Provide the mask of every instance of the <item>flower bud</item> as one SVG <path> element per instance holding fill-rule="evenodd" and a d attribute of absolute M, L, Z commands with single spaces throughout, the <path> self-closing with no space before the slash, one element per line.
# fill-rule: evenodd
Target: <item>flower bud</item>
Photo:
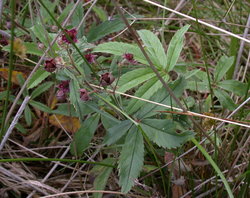
<path fill-rule="evenodd" d="M 89 54 L 85 54 L 84 56 L 86 59 L 90 64 L 95 62 L 95 59 L 97 55 L 94 55 L 90 53 Z"/>
<path fill-rule="evenodd" d="M 100 85 L 102 86 L 106 86 L 111 85 L 114 81 L 115 79 L 113 75 L 109 72 L 105 73 L 101 75 Z"/>
<path fill-rule="evenodd" d="M 70 30 L 65 30 L 65 31 L 67 34 L 71 39 L 75 44 L 77 41 L 77 30 L 74 28 Z M 66 35 L 66 34 L 63 34 L 62 37 L 61 36 L 63 42 L 70 44 L 71 43 L 70 39 L 69 41 Z"/>
<path fill-rule="evenodd" d="M 125 53 L 123 56 L 127 61 L 133 64 L 137 63 L 134 59 L 134 55 L 130 53 Z"/>
<path fill-rule="evenodd" d="M 80 97 L 82 101 L 89 101 L 90 99 L 89 93 L 88 93 L 86 89 L 80 89 Z"/>
<path fill-rule="evenodd" d="M 55 59 L 52 58 L 47 60 L 46 59 L 44 69 L 49 72 L 54 72 L 56 69 L 57 68 L 56 65 Z"/>

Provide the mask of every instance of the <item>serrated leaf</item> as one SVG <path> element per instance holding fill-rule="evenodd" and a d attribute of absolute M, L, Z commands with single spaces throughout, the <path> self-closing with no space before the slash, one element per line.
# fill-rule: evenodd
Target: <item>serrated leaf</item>
<path fill-rule="evenodd" d="M 104 139 L 104 144 L 110 145 L 115 143 L 126 134 L 127 131 L 131 128 L 132 124 L 132 122 L 128 120 L 124 120 L 126 121 L 122 121 L 118 124 L 108 129 L 107 134 Z"/>
<path fill-rule="evenodd" d="M 166 107 L 164 107 L 157 105 L 149 103 L 145 103 L 138 112 L 135 116 L 136 117 L 141 120 L 142 119 L 148 117 L 150 117 L 159 113 L 156 111 L 165 110 L 166 110 Z M 175 106 L 175 103 L 171 98 L 165 88 L 164 87 L 160 89 L 149 99 L 151 100 L 162 104 Z M 179 78 L 179 79 L 173 82 L 169 83 L 169 86 L 172 90 L 174 94 L 177 98 L 182 96 L 186 86 L 186 80 L 183 78 Z"/>
<path fill-rule="evenodd" d="M 139 30 L 138 33 L 143 42 L 146 47 L 146 51 L 149 52 L 149 53 L 153 59 L 152 58 L 152 62 L 157 63 L 157 65 L 161 66 L 161 68 L 165 68 L 166 66 L 167 61 L 167 57 L 165 53 L 164 49 L 160 41 L 156 35 L 152 32 L 147 30 Z"/>
<path fill-rule="evenodd" d="M 157 77 L 155 77 L 151 79 L 144 84 L 136 91 L 135 96 L 145 99 L 151 99 L 149 98 L 155 94 L 155 92 L 156 92 L 163 86 L 161 82 L 159 81 Z M 135 112 L 142 106 L 144 102 L 139 100 L 133 99 L 129 102 L 127 109 L 129 114 L 131 114 Z M 169 76 L 167 75 L 163 77 L 164 81 L 167 81 L 169 78 Z"/>
<path fill-rule="evenodd" d="M 30 28 L 30 29 L 39 40 L 42 44 L 43 43 L 47 48 L 53 39 L 54 35 L 54 34 L 49 33 L 43 29 L 45 28 L 40 24 L 39 23 L 37 24 Z M 59 48 L 57 44 L 58 43 L 54 43 L 51 49 L 55 52 L 58 50 L 59 50 Z"/>
<path fill-rule="evenodd" d="M 219 60 L 217 64 L 215 69 L 215 73 L 214 78 L 215 82 L 219 82 L 225 75 L 233 64 L 234 62 L 234 57 L 232 56 L 233 57 L 222 56 Z"/>
<path fill-rule="evenodd" d="M 35 98 L 49 89 L 53 84 L 53 82 L 46 82 L 42 84 L 34 90 L 31 94 L 31 99 L 34 99 Z"/>
<path fill-rule="evenodd" d="M 81 156 L 83 153 L 85 149 L 87 149 L 93 137 L 98 125 L 99 119 L 100 116 L 97 114 L 95 115 L 90 117 L 84 121 L 80 129 L 75 133 L 73 141 L 70 146 L 71 153 L 77 156 Z"/>
<path fill-rule="evenodd" d="M 70 86 L 70 92 L 69 97 L 70 95 L 70 99 L 71 105 L 72 103 L 74 107 L 80 118 L 83 119 L 83 115 L 81 107 L 80 91 L 80 87 L 78 82 L 76 81 L 78 80 L 71 80 L 70 83 L 69 88 Z"/>
<path fill-rule="evenodd" d="M 68 15 L 70 11 L 71 11 L 74 4 L 73 3 L 69 3 L 60 14 L 60 15 L 57 20 L 58 20 L 58 23 L 62 24 L 65 19 Z"/>
<path fill-rule="evenodd" d="M 69 116 L 77 117 L 78 115 L 75 110 L 73 105 L 72 104 L 68 104 L 67 103 L 63 104 L 59 104 L 57 105 L 57 109 L 53 110 L 51 113 L 62 115 Z M 81 103 L 81 108 L 83 113 L 83 117 L 84 116 L 90 113 L 91 113 L 95 112 L 86 105 L 87 104 Z"/>
<path fill-rule="evenodd" d="M 176 32 L 174 36 L 172 38 L 169 44 L 169 46 L 167 52 L 167 63 L 166 63 L 164 68 L 165 68 L 167 72 L 172 71 L 177 62 L 180 55 L 181 51 L 183 47 L 184 35 L 188 29 L 189 29 L 190 25 L 186 25 Z"/>
<path fill-rule="evenodd" d="M 128 133 L 124 144 L 122 148 L 121 154 L 120 156 L 118 168 L 119 168 L 119 184 L 122 188 L 121 192 L 125 193 L 129 192 L 133 185 L 134 185 L 134 181 L 139 175 L 143 165 L 144 155 L 144 146 L 143 137 L 141 133 L 136 126 L 133 126 Z"/>
<path fill-rule="evenodd" d="M 91 29 L 87 35 L 88 42 L 94 42 L 102 38 L 107 35 L 112 33 L 117 32 L 125 28 L 125 24 L 119 19 L 116 19 L 112 20 L 108 20 L 102 23 L 95 27 L 92 27 Z"/>
<path fill-rule="evenodd" d="M 72 16 L 72 26 L 74 27 L 78 27 L 78 26 L 82 20 L 84 16 L 84 9 L 82 8 L 83 6 L 83 1 L 81 1 L 75 10 Z M 84 30 L 85 22 L 79 27 L 78 32 L 79 33 L 77 33 L 80 39 L 84 34 Z"/>
<path fill-rule="evenodd" d="M 229 109 L 231 111 L 233 111 L 237 106 L 226 92 L 222 90 L 214 89 L 214 93 L 215 95 L 218 99 L 223 107 Z"/>
<path fill-rule="evenodd" d="M 28 126 L 30 126 L 32 122 L 32 113 L 28 105 L 27 105 L 24 110 L 24 114 L 25 120 Z"/>
<path fill-rule="evenodd" d="M 112 167 L 108 167 L 96 165 L 90 172 L 91 173 L 92 173 L 96 176 L 94 182 L 94 190 L 104 190 L 107 183 L 109 177 L 111 173 L 113 168 Z M 116 160 L 113 158 L 108 158 L 101 161 L 101 162 L 105 164 L 108 164 L 112 165 L 114 164 Z M 102 193 L 95 193 L 93 194 L 94 198 L 100 198 L 102 197 Z"/>
<path fill-rule="evenodd" d="M 47 113 L 51 113 L 51 109 L 47 106 L 39 102 L 32 100 L 31 101 L 30 99 L 29 104 L 35 108 L 37 108 L 37 109 Z"/>
<path fill-rule="evenodd" d="M 223 89 L 231 92 L 235 94 L 240 96 L 244 96 L 246 93 L 247 86 L 246 84 L 236 80 L 226 80 L 218 82 L 217 86 Z"/>
<path fill-rule="evenodd" d="M 40 69 L 37 70 L 31 78 L 28 84 L 27 88 L 30 89 L 34 88 L 35 87 L 45 79 L 52 74 L 50 73 L 45 70 L 40 68 Z"/>
<path fill-rule="evenodd" d="M 138 69 L 128 72 L 121 76 L 121 77 L 118 83 L 118 91 L 123 92 L 125 92 L 130 89 L 144 82 L 145 81 L 150 79 L 156 75 L 154 74 L 150 68 L 142 68 Z"/>
<path fill-rule="evenodd" d="M 145 119 L 140 123 L 141 127 L 150 140 L 157 144 L 159 146 L 170 149 L 171 148 L 175 148 L 180 146 L 194 136 L 192 132 L 184 132 L 180 134 L 177 134 L 175 129 L 175 125 L 173 121 L 171 120 L 150 119 Z"/>
<path fill-rule="evenodd" d="M 130 44 L 121 42 L 106 42 L 108 43 L 104 43 L 97 46 L 93 49 L 93 52 L 99 52 L 108 53 L 121 56 L 125 54 L 126 53 L 131 53 L 134 55 L 134 59 L 144 64 L 148 63 L 147 62 L 144 57 L 140 49 L 135 45 Z"/>

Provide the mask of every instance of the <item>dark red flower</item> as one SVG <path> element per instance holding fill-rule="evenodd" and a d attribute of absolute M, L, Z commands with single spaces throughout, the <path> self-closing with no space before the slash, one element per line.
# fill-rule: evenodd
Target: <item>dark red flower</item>
<path fill-rule="evenodd" d="M 90 53 L 89 54 L 85 54 L 84 56 L 89 63 L 94 63 L 95 61 L 95 57 L 98 55 L 94 55 Z"/>
<path fill-rule="evenodd" d="M 106 86 L 111 85 L 114 81 L 115 79 L 113 75 L 109 72 L 102 74 L 101 77 L 100 85 L 102 86 Z"/>
<path fill-rule="evenodd" d="M 70 30 L 65 30 L 65 31 L 71 39 L 72 41 L 76 43 L 77 41 L 77 30 L 74 28 Z M 67 37 L 64 33 L 62 36 L 62 41 L 69 44 L 71 43 L 71 41 L 67 39 Z"/>
<path fill-rule="evenodd" d="M 69 82 L 71 81 L 68 80 L 64 80 L 66 81 L 61 81 L 61 83 L 56 87 L 59 88 L 61 90 L 66 91 L 64 92 L 69 92 Z"/>
<path fill-rule="evenodd" d="M 64 80 L 66 81 L 61 81 L 61 82 L 58 86 L 57 84 L 57 88 L 60 90 L 58 90 L 56 95 L 59 100 L 63 100 L 66 99 L 67 93 L 69 93 L 70 89 L 69 88 L 69 82 L 71 81 L 67 80 Z"/>
<path fill-rule="evenodd" d="M 50 59 L 45 60 L 45 64 L 44 69 L 49 72 L 54 72 L 56 69 L 57 68 L 56 65 L 55 59 L 52 58 Z"/>
<path fill-rule="evenodd" d="M 9 44 L 7 39 L 4 37 L 0 40 L 0 44 L 4 46 L 8 45 Z"/>
<path fill-rule="evenodd" d="M 133 64 L 137 62 L 134 60 L 134 55 L 130 53 L 125 53 L 123 56 L 127 61 Z"/>
<path fill-rule="evenodd" d="M 91 99 L 89 95 L 89 94 L 86 89 L 80 89 L 80 97 L 82 101 L 89 101 Z"/>

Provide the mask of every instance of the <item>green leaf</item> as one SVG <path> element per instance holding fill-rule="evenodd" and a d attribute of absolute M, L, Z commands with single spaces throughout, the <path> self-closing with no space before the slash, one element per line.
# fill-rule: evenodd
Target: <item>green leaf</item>
<path fill-rule="evenodd" d="M 68 15 L 69 13 L 72 9 L 74 4 L 72 3 L 69 4 L 68 3 L 64 10 L 60 13 L 60 15 L 57 20 L 58 20 L 58 21 L 61 25 L 65 19 Z"/>
<path fill-rule="evenodd" d="M 135 96 L 145 99 L 150 99 L 150 97 L 154 95 L 163 85 L 162 84 L 158 79 L 159 78 L 155 77 L 151 79 L 144 84 L 136 91 Z M 129 103 L 127 109 L 129 114 L 131 114 L 137 111 L 142 106 L 144 102 L 136 99 L 131 99 Z M 169 76 L 167 75 L 165 76 L 163 76 L 164 81 L 167 81 L 169 78 Z"/>
<path fill-rule="evenodd" d="M 23 134 L 28 134 L 28 131 L 24 128 L 22 124 L 18 123 L 15 125 L 15 128 Z"/>
<path fill-rule="evenodd" d="M 43 69 L 39 68 L 34 74 L 31 78 L 28 84 L 27 88 L 30 89 L 34 88 L 35 87 L 45 79 L 52 74 Z"/>
<path fill-rule="evenodd" d="M 93 10 L 100 19 L 101 21 L 105 21 L 108 20 L 108 16 L 105 10 L 101 7 L 97 6 L 93 6 Z"/>
<path fill-rule="evenodd" d="M 107 134 L 104 139 L 104 144 L 110 145 L 115 143 L 126 134 L 127 131 L 131 128 L 132 124 L 132 122 L 128 120 L 124 120 L 126 121 L 122 121 L 118 124 L 108 129 Z"/>
<path fill-rule="evenodd" d="M 108 20 L 102 23 L 95 27 L 92 27 L 87 35 L 87 38 L 88 42 L 94 42 L 104 37 L 105 36 L 115 32 L 117 32 L 125 28 L 125 25 L 122 20 L 118 19 L 113 19 L 115 20 Z"/>
<path fill-rule="evenodd" d="M 165 68 L 167 72 L 172 71 L 177 62 L 180 55 L 181 51 L 183 47 L 184 35 L 188 29 L 189 29 L 190 25 L 186 25 L 176 32 L 174 36 L 172 38 L 169 44 L 169 46 L 167 52 L 167 61 L 164 68 Z"/>
<path fill-rule="evenodd" d="M 29 54 L 35 55 L 38 56 L 42 56 L 44 52 L 38 48 L 37 44 L 29 42 L 25 42 L 23 43 L 27 50 L 26 53 Z"/>
<path fill-rule="evenodd" d="M 120 156 L 118 168 L 119 168 L 119 184 L 122 188 L 121 192 L 125 193 L 129 192 L 132 187 L 134 184 L 134 180 L 138 177 L 143 165 L 144 155 L 144 146 L 143 137 L 137 127 L 133 125 L 133 126 L 128 133 L 124 144 L 122 148 L 121 154 Z"/>
<path fill-rule="evenodd" d="M 94 182 L 94 190 L 104 190 L 107 183 L 109 177 L 111 173 L 113 168 L 111 167 L 106 167 L 98 165 L 97 165 L 89 172 L 95 175 L 93 176 L 96 176 Z M 114 164 L 116 160 L 113 158 L 107 158 L 100 162 L 106 164 L 114 165 Z M 102 197 L 102 193 L 95 193 L 93 194 L 94 198 L 100 198 Z"/>
<path fill-rule="evenodd" d="M 147 64 L 147 61 L 146 61 L 144 56 L 139 48 L 135 45 L 130 44 L 126 43 L 118 42 L 109 42 L 101 44 L 94 48 L 93 52 L 99 52 L 108 53 L 121 56 L 125 54 L 126 53 L 131 53 L 134 55 L 134 59 L 144 64 Z"/>
<path fill-rule="evenodd" d="M 47 47 L 48 47 L 50 43 L 53 39 L 54 35 L 45 31 L 43 26 L 41 24 L 37 24 L 30 28 L 31 30 L 40 41 L 42 43 Z M 54 52 L 58 50 L 59 50 L 59 48 L 56 43 L 52 46 L 52 48 Z"/>
<path fill-rule="evenodd" d="M 70 95 L 70 101 L 73 105 L 75 109 L 78 114 L 79 118 L 83 119 L 83 115 L 81 107 L 81 102 L 82 102 L 80 98 L 80 86 L 76 79 L 70 81 L 70 83 L 69 88 L 70 86 L 70 92 L 69 97 Z"/>
<path fill-rule="evenodd" d="M 118 91 L 123 92 L 125 92 L 130 89 L 144 82 L 145 81 L 150 79 L 156 75 L 154 74 L 150 68 L 142 68 L 138 69 L 128 72 L 121 76 L 121 77 L 118 83 Z"/>
<path fill-rule="evenodd" d="M 24 111 L 24 114 L 25 120 L 28 126 L 30 126 L 32 123 L 32 113 L 28 105 L 27 105 Z"/>
<path fill-rule="evenodd" d="M 186 88 L 193 91 L 196 91 L 204 93 L 209 93 L 210 89 L 209 91 L 209 86 L 207 82 L 202 82 L 190 80 L 187 82 L 187 86 Z"/>
<path fill-rule="evenodd" d="M 71 153 L 77 156 L 81 156 L 83 153 L 85 149 L 87 149 L 93 137 L 98 125 L 100 115 L 96 114 L 94 115 L 93 115 L 84 121 L 80 129 L 75 133 L 73 141 L 70 146 Z"/>
<path fill-rule="evenodd" d="M 146 119 L 141 122 L 141 127 L 150 140 L 157 144 L 159 146 L 170 149 L 171 148 L 175 148 L 180 146 L 184 143 L 194 137 L 194 133 L 188 131 L 179 134 L 175 132 L 176 130 L 174 122 L 171 120 L 150 119 Z"/>
<path fill-rule="evenodd" d="M 164 107 L 157 105 L 149 103 L 145 103 L 138 112 L 135 116 L 136 117 L 141 120 L 142 119 L 148 117 L 155 115 L 160 113 L 156 111 L 166 110 L 166 107 Z M 151 100 L 162 104 L 175 106 L 175 102 L 171 98 L 169 95 L 169 91 L 168 93 L 164 87 L 160 89 L 149 99 Z M 169 86 L 172 90 L 174 94 L 177 98 L 182 96 L 186 86 L 186 80 L 183 78 L 179 78 L 179 79 L 173 82 L 169 83 Z"/>
<path fill-rule="evenodd" d="M 233 57 L 222 56 L 219 60 L 216 66 L 215 71 L 214 80 L 215 82 L 219 82 L 225 75 L 231 67 L 233 65 L 234 61 L 234 57 L 232 56 Z"/>
<path fill-rule="evenodd" d="M 71 19 L 72 23 L 71 21 L 73 27 L 78 27 L 78 26 L 83 18 L 84 16 L 83 2 L 82 0 L 75 10 L 72 16 L 72 21 Z M 85 24 L 83 23 L 79 29 L 77 35 L 78 33 L 79 39 L 80 37 L 81 39 L 84 34 L 84 28 Z"/>
<path fill-rule="evenodd" d="M 218 82 L 217 86 L 225 90 L 232 92 L 237 95 L 242 96 L 244 96 L 246 93 L 247 86 L 246 84 L 236 80 L 224 80 L 226 81 L 222 81 Z"/>
<path fill-rule="evenodd" d="M 146 51 L 149 52 L 149 53 L 153 59 L 151 59 L 153 63 L 157 63 L 161 68 L 165 68 L 166 66 L 167 61 L 167 57 L 165 53 L 164 49 L 160 41 L 156 35 L 150 31 L 146 30 L 139 30 L 138 33 L 143 42 L 146 47 Z"/>
<path fill-rule="evenodd" d="M 32 100 L 31 101 L 30 99 L 29 104 L 35 108 L 36 108 L 42 111 L 47 113 L 51 113 L 51 109 L 47 106 L 39 102 Z"/>
<path fill-rule="evenodd" d="M 229 109 L 231 111 L 233 111 L 237 106 L 226 92 L 222 90 L 214 89 L 214 93 L 215 95 L 218 99 L 223 107 Z"/>
<path fill-rule="evenodd" d="M 78 115 L 78 114 L 75 110 L 74 106 L 71 104 L 65 103 L 67 104 L 59 104 L 57 105 L 57 109 L 56 109 L 52 111 L 51 112 L 51 113 L 56 114 L 68 116 L 77 117 Z M 83 112 L 83 116 L 84 116 L 90 113 L 93 113 L 94 111 L 88 107 L 85 103 L 81 103 L 81 109 L 82 111 L 80 112 Z"/>
<path fill-rule="evenodd" d="M 42 84 L 34 90 L 31 94 L 31 99 L 34 99 L 35 98 L 49 89 L 53 84 L 53 82 L 46 82 Z"/>

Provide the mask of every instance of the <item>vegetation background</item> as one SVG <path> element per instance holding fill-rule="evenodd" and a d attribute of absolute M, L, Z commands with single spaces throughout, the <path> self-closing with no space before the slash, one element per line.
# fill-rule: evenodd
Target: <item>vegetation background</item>
<path fill-rule="evenodd" d="M 249 197 L 250 168 L 249 163 L 249 112 L 249 95 L 250 39 L 249 35 L 250 21 L 250 4 L 248 0 L 238 1 L 218 0 L 214 1 L 192 0 L 158 0 L 156 5 L 149 0 L 76 0 L 8 0 L 0 0 L 0 60 L 1 64 L 0 73 L 0 197 L 158 197 L 200 197 Z"/>

